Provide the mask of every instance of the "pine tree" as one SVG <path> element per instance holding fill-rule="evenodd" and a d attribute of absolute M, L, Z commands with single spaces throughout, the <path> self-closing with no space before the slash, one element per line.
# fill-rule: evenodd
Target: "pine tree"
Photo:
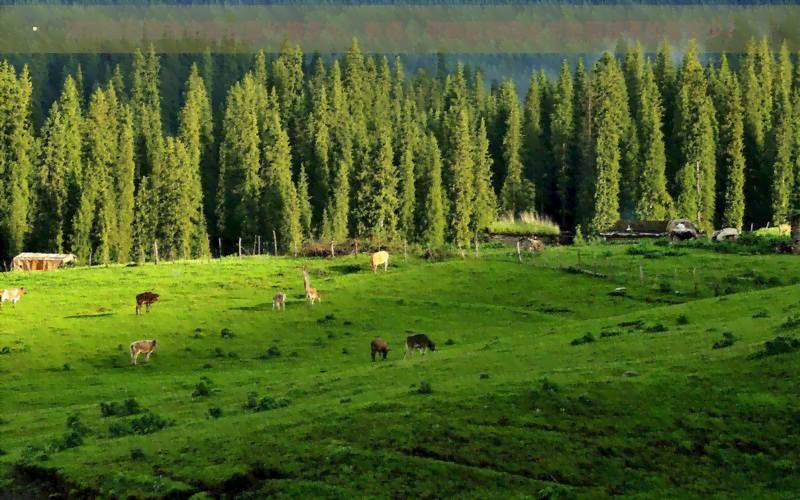
<path fill-rule="evenodd" d="M 772 132 L 768 136 L 768 150 L 770 157 L 768 164 L 772 166 L 771 179 L 771 204 L 772 222 L 776 225 L 786 222 L 789 213 L 791 200 L 791 193 L 794 187 L 794 170 L 792 158 L 793 147 L 796 140 L 794 119 L 791 102 L 792 94 L 792 66 L 786 41 L 781 46 L 777 71 L 777 77 L 773 89 L 774 95 L 771 99 L 773 103 Z"/>
<path fill-rule="evenodd" d="M 677 180 L 678 196 L 676 201 L 678 216 L 697 220 L 700 227 L 707 230 L 713 229 L 716 188 L 715 148 L 713 126 L 713 106 L 707 92 L 707 84 L 704 73 L 697 56 L 697 50 L 695 41 L 691 41 L 684 58 L 678 83 L 678 97 L 676 105 L 676 120 L 675 124 L 681 156 L 681 161 Z"/>
<path fill-rule="evenodd" d="M 497 216 L 497 200 L 492 185 L 492 165 L 493 161 L 489 153 L 489 144 L 485 119 L 481 117 L 477 135 L 474 164 L 475 168 L 474 177 L 473 228 L 479 231 L 489 227 L 495 220 Z"/>
<path fill-rule="evenodd" d="M 521 118 L 517 96 L 513 83 L 507 80 L 501 87 L 501 99 L 507 112 L 505 131 L 502 142 L 502 157 L 505 164 L 505 176 L 500 196 L 502 209 L 507 212 L 512 212 L 517 215 L 533 206 L 534 198 L 533 183 L 523 178 L 523 169 L 520 155 L 522 144 Z"/>
<path fill-rule="evenodd" d="M 524 101 L 522 121 L 523 131 L 523 142 L 520 155 L 521 159 L 524 163 L 523 173 L 524 177 L 536 180 L 538 191 L 537 196 L 541 208 L 547 195 L 545 187 L 547 183 L 546 174 L 548 163 L 543 159 L 544 149 L 544 142 L 542 122 L 543 87 L 546 87 L 546 81 L 540 82 L 535 72 L 531 77 Z M 507 138 L 511 126 L 506 130 Z M 513 165 L 507 161 L 508 166 Z"/>
<path fill-rule="evenodd" d="M 591 235 L 603 231 L 619 219 L 619 195 L 620 143 L 624 129 L 624 116 L 623 95 L 613 90 L 621 77 L 621 72 L 615 60 L 609 53 L 605 53 L 594 65 L 583 119 L 587 122 L 583 126 L 582 149 L 584 165 L 583 178 L 580 186 L 579 207 L 579 221 Z"/>
<path fill-rule="evenodd" d="M 114 240 L 117 226 L 115 200 L 111 176 L 112 166 L 116 161 L 116 129 L 110 122 L 111 111 L 106 93 L 99 86 L 91 95 L 86 122 L 86 143 L 87 157 L 82 184 L 81 201 L 74 226 L 78 258 L 85 261 L 91 256 L 91 261 L 106 264 L 113 260 L 112 249 L 116 248 Z"/>
<path fill-rule="evenodd" d="M 740 85 L 735 75 L 728 66 L 727 57 L 723 54 L 714 84 L 713 93 L 719 126 L 719 135 L 717 151 L 717 160 L 718 172 L 717 181 L 719 186 L 717 208 L 719 227 L 742 228 L 745 207 L 744 190 L 745 180 L 744 176 L 745 164 L 743 138 L 744 132 L 742 103 Z"/>
<path fill-rule="evenodd" d="M 134 221 L 135 195 L 134 176 L 135 170 L 133 116 L 131 108 L 126 104 L 119 105 L 117 152 L 117 160 L 114 169 L 114 178 L 117 219 L 118 223 L 116 243 L 117 242 L 116 252 L 117 258 L 120 262 L 125 262 L 134 257 L 132 253 L 134 240 Z"/>
<path fill-rule="evenodd" d="M 309 186 L 308 177 L 306 173 L 305 164 L 301 164 L 301 168 L 298 176 L 297 191 L 299 210 L 300 222 L 302 229 L 303 235 L 310 238 L 312 234 L 312 212 L 309 194 Z"/>
<path fill-rule="evenodd" d="M 451 184 L 448 189 L 452 208 L 449 212 L 449 224 L 453 242 L 460 246 L 469 244 L 471 234 L 470 225 L 473 213 L 474 187 L 474 156 L 467 112 L 462 109 L 457 124 L 457 128 L 453 131 L 454 141 L 454 153 L 448 167 Z M 516 134 L 517 144 L 519 146 L 519 123 L 517 122 Z M 516 150 L 518 156 L 518 146 Z M 521 172 L 517 173 L 521 176 Z"/>
<path fill-rule="evenodd" d="M 220 148 L 220 174 L 216 213 L 219 230 L 226 240 L 234 241 L 244 234 L 254 235 L 259 227 L 258 221 L 260 210 L 258 206 L 263 189 L 262 180 L 259 175 L 261 151 L 261 144 L 255 105 L 255 85 L 251 76 L 247 75 L 242 82 L 235 84 L 228 95 L 222 132 L 223 136 Z"/>
<path fill-rule="evenodd" d="M 361 211 L 361 217 L 357 231 L 361 235 L 368 236 L 379 242 L 390 241 L 396 237 L 398 200 L 397 195 L 397 175 L 393 162 L 392 141 L 390 132 L 387 126 L 383 126 L 380 131 L 378 143 L 375 149 L 373 163 L 374 167 L 364 170 L 361 185 L 362 191 L 358 193 L 359 206 Z"/>
<path fill-rule="evenodd" d="M 189 256 L 193 237 L 195 230 L 193 218 L 198 212 L 197 200 L 192 199 L 192 185 L 195 180 L 190 173 L 194 170 L 190 153 L 182 140 L 167 136 L 165 144 L 165 181 L 161 201 L 165 209 L 162 213 L 160 232 L 162 232 L 161 239 L 160 252 L 173 258 L 184 258 Z"/>
<path fill-rule="evenodd" d="M 637 112 L 642 149 L 642 174 L 639 180 L 638 198 L 636 206 L 636 212 L 639 220 L 663 220 L 674 215 L 673 201 L 667 190 L 666 175 L 666 159 L 661 120 L 662 109 L 652 65 L 648 62 L 644 68 L 641 82 L 638 82 L 638 94 L 634 100 Z"/>
<path fill-rule="evenodd" d="M 21 251 L 26 237 L 30 229 L 28 216 L 30 199 L 30 188 L 28 183 L 32 169 L 32 158 L 35 154 L 30 118 L 31 83 L 27 65 L 17 78 L 14 68 L 5 61 L 0 61 L 0 110 L 0 253 L 3 258 L 11 258 Z"/>
<path fill-rule="evenodd" d="M 747 44 L 747 51 L 741 63 L 740 70 L 745 131 L 744 136 L 746 178 L 745 189 L 746 202 L 745 215 L 745 221 L 761 225 L 770 220 L 768 207 L 770 187 L 767 165 L 765 167 L 767 127 L 769 116 L 763 106 L 762 89 L 758 74 L 758 56 L 755 42 L 752 38 Z"/>
<path fill-rule="evenodd" d="M 178 137 L 186 150 L 188 161 L 187 168 L 183 173 L 186 177 L 186 202 L 191 209 L 186 215 L 191 220 L 191 229 L 187 248 L 179 247 L 181 257 L 188 254 L 194 257 L 205 257 L 209 255 L 208 233 L 204 211 L 201 169 L 201 160 L 210 155 L 213 143 L 213 123 L 211 117 L 211 108 L 204 82 L 199 73 L 197 66 L 193 64 L 184 95 L 184 105 L 180 112 Z M 180 156 L 182 153 L 176 147 L 175 154 Z"/>
<path fill-rule="evenodd" d="M 421 190 L 424 202 L 420 219 L 424 242 L 432 248 L 440 247 L 444 242 L 446 222 L 444 210 L 442 180 L 442 166 L 441 157 L 437 141 L 433 134 L 429 134 L 425 142 L 427 146 L 425 154 L 425 179 Z"/>
<path fill-rule="evenodd" d="M 569 66 L 565 61 L 562 67 L 561 74 L 554 94 L 553 111 L 550 121 L 549 134 L 556 178 L 557 193 L 561 210 L 559 215 L 563 226 L 570 226 L 572 221 L 575 207 L 575 171 L 572 157 L 574 145 L 575 128 L 574 123 L 574 99 L 572 74 L 571 76 Z"/>
<path fill-rule="evenodd" d="M 55 102 L 51 108 L 42 130 L 43 139 L 39 164 L 36 175 L 36 199 L 38 203 L 37 214 L 31 238 L 37 251 L 62 253 L 65 238 L 64 213 L 67 202 L 68 189 L 67 170 L 67 136 L 65 124 L 59 108 L 59 103 Z"/>
<path fill-rule="evenodd" d="M 262 155 L 263 159 L 263 166 L 261 170 L 261 177 L 265 186 L 265 193 L 264 200 L 261 205 L 266 209 L 263 213 L 270 215 L 266 217 L 272 227 L 277 229 L 279 245 L 284 251 L 294 250 L 298 249 L 302 239 L 302 230 L 300 218 L 300 205 L 296 188 L 293 182 L 291 169 L 292 159 L 288 134 L 281 124 L 280 117 L 277 109 L 277 99 L 273 88 L 271 97 L 272 105 L 265 121 L 265 130 Z"/>
<path fill-rule="evenodd" d="M 674 199 L 677 195 L 677 174 L 680 162 L 680 156 L 677 143 L 675 126 L 677 94 L 677 76 L 671 48 L 668 41 L 664 40 L 659 47 L 654 66 L 654 76 L 659 89 L 659 93 L 664 111 L 662 128 L 665 142 L 666 166 L 668 189 Z"/>
<path fill-rule="evenodd" d="M 418 148 L 419 132 L 413 117 L 415 111 L 413 101 L 408 97 L 403 107 L 400 127 L 401 141 L 399 145 L 400 153 L 400 205 L 399 222 L 402 235 L 408 239 L 413 239 L 416 234 L 414 220 L 416 205 L 416 188 L 415 184 L 417 176 L 415 172 L 415 152 Z"/>
<path fill-rule="evenodd" d="M 311 179 L 313 206 L 313 220 L 318 222 L 322 219 L 322 214 L 331 195 L 331 141 L 332 137 L 331 122 L 328 100 L 328 93 L 324 85 L 325 73 L 321 66 L 316 70 L 323 73 L 317 77 L 323 80 L 318 88 L 314 88 L 311 117 L 308 121 L 308 132 L 310 148 L 310 162 L 309 175 Z"/>
<path fill-rule="evenodd" d="M 792 204 L 792 213 L 800 211 L 800 64 L 796 64 L 794 68 L 792 96 L 792 106 L 794 119 L 795 135 L 795 140 L 793 157 L 794 179 L 791 204 Z"/>

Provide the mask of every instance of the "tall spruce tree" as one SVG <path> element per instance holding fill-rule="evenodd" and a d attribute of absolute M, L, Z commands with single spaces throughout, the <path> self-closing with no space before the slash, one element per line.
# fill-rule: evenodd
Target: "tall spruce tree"
<path fill-rule="evenodd" d="M 117 229 L 116 250 L 117 259 L 121 262 L 126 262 L 133 258 L 134 232 L 135 187 L 134 183 L 135 167 L 135 159 L 134 122 L 132 110 L 126 102 L 118 106 L 118 120 L 117 159 L 114 169 L 114 186 L 118 227 Z"/>
<path fill-rule="evenodd" d="M 180 248 L 182 258 L 184 254 L 194 257 L 205 257 L 209 255 L 208 231 L 205 217 L 202 184 L 201 159 L 209 157 L 213 146 L 213 127 L 210 104 L 204 81 L 200 76 L 197 66 L 193 63 L 184 94 L 184 105 L 180 112 L 178 139 L 182 142 L 188 156 L 188 163 L 183 173 L 188 177 L 185 181 L 187 212 L 191 228 L 187 248 Z M 182 152 L 175 146 L 175 156 L 181 156 Z"/>
<path fill-rule="evenodd" d="M 559 216 L 562 226 L 571 226 L 575 207 L 575 167 L 572 156 L 573 152 L 575 128 L 574 121 L 574 105 L 573 80 L 568 63 L 565 61 L 554 93 L 553 104 L 553 110 L 550 120 L 549 132 L 551 148 L 551 156 L 554 163 L 553 167 L 556 173 L 556 187 L 560 210 Z"/>
<path fill-rule="evenodd" d="M 414 119 L 415 108 L 413 100 L 407 98 L 403 107 L 400 125 L 401 140 L 399 144 L 400 154 L 399 168 L 400 182 L 400 191 L 399 222 L 402 235 L 408 239 L 413 239 L 416 234 L 415 222 L 416 196 L 416 190 L 415 153 L 418 148 L 419 134 L 417 124 Z"/>
<path fill-rule="evenodd" d="M 11 258 L 21 251 L 26 237 L 30 229 L 29 211 L 30 195 L 29 181 L 32 169 L 32 159 L 36 153 L 33 149 L 34 144 L 30 119 L 30 109 L 32 86 L 27 66 L 23 70 L 18 77 L 13 67 L 5 61 L 0 61 L 0 139 L 0 258 Z"/>
<path fill-rule="evenodd" d="M 500 94 L 504 107 L 507 111 L 505 131 L 502 142 L 502 155 L 505 165 L 505 175 L 500 196 L 501 205 L 504 211 L 519 214 L 533 206 L 535 192 L 532 183 L 523 177 L 523 169 L 521 157 L 522 135 L 520 110 L 516 91 L 512 82 L 507 79 L 501 86 Z"/>
<path fill-rule="evenodd" d="M 474 179 L 473 229 L 480 231 L 489 227 L 495 220 L 497 216 L 497 200 L 492 185 L 492 165 L 493 161 L 489 153 L 489 145 L 485 118 L 480 118 L 477 134 L 474 165 L 475 166 Z"/>
<path fill-rule="evenodd" d="M 662 112 L 662 106 L 656 83 L 652 65 L 648 62 L 644 68 L 641 81 L 636 83 L 638 87 L 636 98 L 634 99 L 642 148 L 642 169 L 641 176 L 638 181 L 636 212 L 639 219 L 644 220 L 663 220 L 674 215 L 673 201 L 667 190 L 666 175 L 666 159 L 661 120 Z"/>
<path fill-rule="evenodd" d="M 448 165 L 450 184 L 448 191 L 450 195 L 450 201 L 452 208 L 449 214 L 449 226 L 453 242 L 459 246 L 468 245 L 471 236 L 470 225 L 473 213 L 474 183 L 474 155 L 472 145 L 472 137 L 469 129 L 468 114 L 463 108 L 460 112 L 457 127 L 453 132 L 454 142 L 454 152 Z M 517 138 L 519 138 L 519 127 L 517 122 Z"/>
<path fill-rule="evenodd" d="M 720 227 L 742 228 L 745 206 L 744 189 L 745 185 L 744 131 L 742 101 L 739 81 L 728 65 L 727 56 L 723 53 L 714 83 L 713 94 L 719 128 L 717 153 L 718 183 L 717 220 Z"/>
<path fill-rule="evenodd" d="M 706 230 L 713 230 L 716 190 L 716 165 L 714 135 L 714 108 L 708 93 L 706 77 L 698 59 L 696 42 L 691 40 L 685 54 L 678 82 L 675 129 L 677 134 L 681 161 L 677 176 L 677 185 L 678 195 L 676 201 L 678 216 L 697 221 L 700 227 Z"/>
<path fill-rule="evenodd" d="M 786 222 L 791 203 L 791 194 L 794 187 L 794 168 L 792 158 L 793 148 L 795 141 L 795 126 L 791 100 L 792 96 L 792 64 L 785 39 L 781 46 L 777 70 L 777 77 L 774 83 L 772 101 L 773 105 L 772 132 L 768 136 L 768 151 L 770 156 L 768 164 L 772 166 L 771 179 L 771 222 L 776 225 Z"/>
<path fill-rule="evenodd" d="M 420 191 L 422 201 L 419 220 L 422 231 L 424 243 L 433 248 L 439 247 L 444 243 L 446 224 L 444 205 L 444 194 L 442 184 L 442 162 L 438 144 L 434 135 L 430 132 L 424 141 L 425 147 L 423 169 L 425 173 Z"/>

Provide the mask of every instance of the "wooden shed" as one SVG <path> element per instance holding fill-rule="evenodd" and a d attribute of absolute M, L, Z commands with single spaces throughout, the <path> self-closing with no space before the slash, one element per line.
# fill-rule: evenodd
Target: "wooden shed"
<path fill-rule="evenodd" d="M 56 270 L 62 265 L 76 260 L 76 256 L 72 254 L 55 254 L 33 253 L 22 253 L 13 258 L 12 264 L 12 269 L 16 271 Z"/>

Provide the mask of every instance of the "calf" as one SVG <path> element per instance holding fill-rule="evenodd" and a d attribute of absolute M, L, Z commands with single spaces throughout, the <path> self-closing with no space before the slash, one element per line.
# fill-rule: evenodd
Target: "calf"
<path fill-rule="evenodd" d="M 156 340 L 142 340 L 133 342 L 130 346 L 131 361 L 131 365 L 136 365 L 136 361 L 138 357 L 138 355 L 143 353 L 146 354 L 146 361 L 149 361 L 149 358 L 155 348 L 157 344 Z"/>
<path fill-rule="evenodd" d="M 387 344 L 385 340 L 380 337 L 375 337 L 371 342 L 371 351 L 372 361 L 374 362 L 376 358 L 376 354 L 380 354 L 383 360 L 385 360 L 387 356 L 389 349 Z"/>
<path fill-rule="evenodd" d="M 413 355 L 413 349 L 419 349 L 422 355 L 424 355 L 425 350 L 435 351 L 435 344 L 424 334 L 416 334 L 407 337 L 404 357 L 409 354 Z"/>
<path fill-rule="evenodd" d="M 3 302 L 10 301 L 12 302 L 12 307 L 16 308 L 15 307 L 16 302 L 25 294 L 25 288 L 10 288 L 12 289 L 0 290 L 0 307 Z"/>
<path fill-rule="evenodd" d="M 281 309 L 282 307 L 285 311 L 285 306 L 286 294 L 282 293 L 277 293 L 273 298 L 273 308 L 274 310 L 277 306 L 277 309 Z"/>
<path fill-rule="evenodd" d="M 152 292 L 145 292 L 137 295 L 136 298 L 136 314 L 138 315 L 143 305 L 146 307 L 146 311 L 149 312 L 151 304 L 152 304 L 160 300 L 159 295 Z"/>
<path fill-rule="evenodd" d="M 384 251 L 380 251 L 373 254 L 370 261 L 372 272 L 375 273 L 378 266 L 383 265 L 385 271 L 387 270 L 388 264 L 389 256 L 388 252 Z"/>

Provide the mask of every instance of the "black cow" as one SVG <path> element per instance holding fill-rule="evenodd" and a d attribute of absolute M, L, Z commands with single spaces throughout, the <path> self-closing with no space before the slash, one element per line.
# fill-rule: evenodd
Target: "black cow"
<path fill-rule="evenodd" d="M 416 334 L 407 337 L 406 344 L 406 350 L 404 356 L 412 354 L 414 349 L 419 349 L 423 355 L 426 349 L 431 351 L 435 351 L 435 344 L 424 334 Z"/>

